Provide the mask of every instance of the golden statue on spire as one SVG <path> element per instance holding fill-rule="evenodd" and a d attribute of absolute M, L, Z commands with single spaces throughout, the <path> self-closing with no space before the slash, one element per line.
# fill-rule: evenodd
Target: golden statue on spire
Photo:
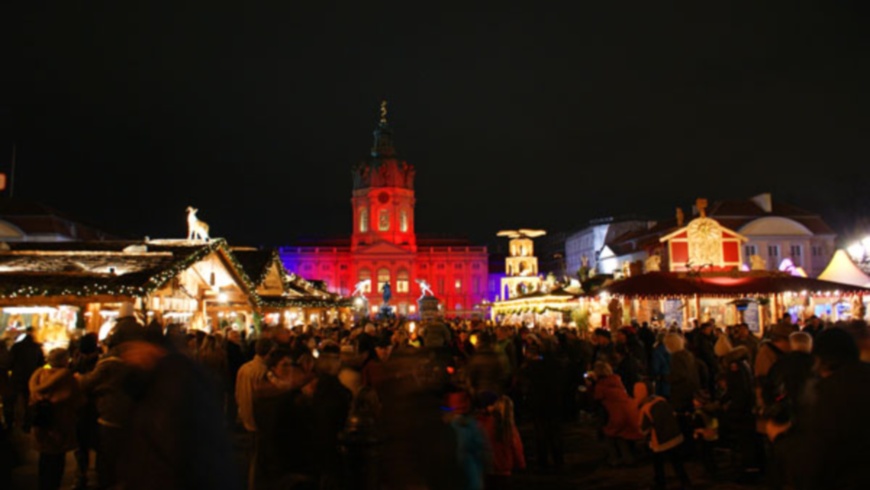
<path fill-rule="evenodd" d="M 386 100 L 382 100 L 380 106 L 380 123 L 382 124 L 386 124 L 387 122 L 387 102 Z"/>

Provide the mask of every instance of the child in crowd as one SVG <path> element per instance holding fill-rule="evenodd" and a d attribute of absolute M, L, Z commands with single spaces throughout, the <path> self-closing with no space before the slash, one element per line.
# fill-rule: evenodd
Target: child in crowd
<path fill-rule="evenodd" d="M 699 449 L 705 469 L 710 476 L 715 475 L 716 471 L 716 467 L 713 449 L 719 438 L 719 421 L 716 413 L 717 405 L 711 401 L 709 395 L 704 391 L 700 391 L 694 398 L 693 402 L 695 409 L 692 420 L 694 429 L 693 436 Z"/>
<path fill-rule="evenodd" d="M 666 399 L 650 393 L 649 386 L 643 382 L 638 382 L 634 387 L 634 397 L 639 406 L 641 431 L 648 437 L 649 446 L 653 453 L 654 475 L 654 488 L 659 489 L 667 488 L 664 467 L 665 460 L 669 460 L 676 474 L 680 480 L 682 488 L 688 488 L 690 484 L 689 479 L 683 464 L 683 456 L 680 450 L 684 440 L 674 409 Z"/>

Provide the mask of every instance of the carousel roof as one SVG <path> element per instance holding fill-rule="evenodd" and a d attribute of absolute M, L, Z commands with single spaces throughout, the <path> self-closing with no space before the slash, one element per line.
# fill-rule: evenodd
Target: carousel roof
<path fill-rule="evenodd" d="M 664 272 L 652 272 L 608 283 L 597 291 L 616 295 L 631 296 L 732 296 L 794 292 L 823 293 L 870 293 L 870 289 L 854 285 L 783 274 L 740 273 L 731 275 L 692 275 Z"/>

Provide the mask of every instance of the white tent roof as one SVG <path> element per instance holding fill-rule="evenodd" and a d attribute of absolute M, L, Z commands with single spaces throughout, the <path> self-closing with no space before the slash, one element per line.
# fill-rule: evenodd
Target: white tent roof
<path fill-rule="evenodd" d="M 870 286 L 870 277 L 866 274 L 852 261 L 844 250 L 841 249 L 836 251 L 830 262 L 823 272 L 818 277 L 818 279 L 865 287 Z"/>

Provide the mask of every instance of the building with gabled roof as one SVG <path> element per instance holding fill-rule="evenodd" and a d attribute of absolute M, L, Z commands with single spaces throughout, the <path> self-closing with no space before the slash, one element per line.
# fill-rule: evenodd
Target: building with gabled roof
<path fill-rule="evenodd" d="M 258 249 L 250 247 L 233 247 L 232 251 L 256 287 L 257 294 L 262 300 L 262 310 L 267 323 L 290 325 L 297 322 L 323 325 L 339 318 L 342 312 L 338 309 L 344 309 L 343 314 L 351 305 L 350 300 L 330 292 L 303 278 L 286 270 L 276 249 Z M 340 320 L 348 320 L 348 315 Z"/>
<path fill-rule="evenodd" d="M 184 240 L 124 240 L 81 242 L 28 242 L 6 243 L 0 254 L 0 331 L 11 327 L 34 326 L 39 340 L 51 343 L 67 338 L 75 328 L 104 333 L 123 303 L 132 303 L 143 315 L 160 314 L 166 322 L 186 323 L 195 328 L 216 328 L 226 322 L 236 322 L 241 329 L 253 324 L 253 313 L 262 307 L 262 303 L 255 286 L 233 254 L 224 239 L 214 239 L 208 242 Z"/>
<path fill-rule="evenodd" d="M 784 203 L 774 202 L 770 193 L 765 193 L 746 199 L 724 200 L 715 202 L 704 209 L 707 216 L 746 239 L 739 254 L 742 268 L 748 269 L 750 257 L 755 256 L 766 264 L 767 270 L 778 270 L 783 260 L 789 259 L 795 267 L 803 268 L 809 276 L 814 277 L 821 273 L 834 254 L 836 234 L 818 214 Z M 612 270 L 619 270 L 625 262 L 642 261 L 652 255 L 662 256 L 662 270 L 668 270 L 667 259 L 669 255 L 659 239 L 683 227 L 685 220 L 681 210 L 676 217 L 656 222 L 647 228 L 629 231 L 605 243 L 599 258 L 600 262 Z M 700 214 L 696 205 L 691 217 Z"/>

